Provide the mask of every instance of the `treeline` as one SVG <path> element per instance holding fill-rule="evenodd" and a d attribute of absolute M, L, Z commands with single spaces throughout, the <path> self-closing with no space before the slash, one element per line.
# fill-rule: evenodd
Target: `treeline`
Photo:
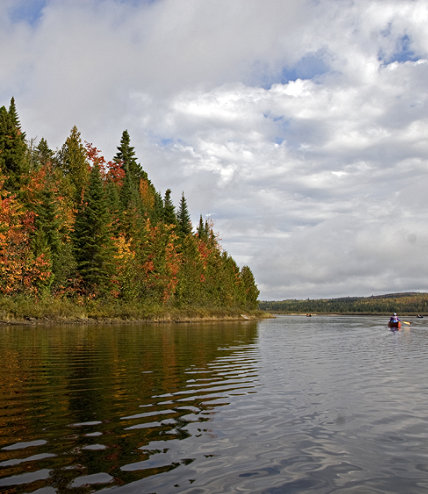
<path fill-rule="evenodd" d="M 264 301 L 260 303 L 260 308 L 268 312 L 305 314 L 322 313 L 357 314 L 393 313 L 422 314 L 428 314 L 428 293 L 412 293 L 405 293 L 387 294 L 378 296 L 364 297 L 349 297 L 326 299 L 289 300 L 277 301 Z"/>
<path fill-rule="evenodd" d="M 75 126 L 60 149 L 52 150 L 44 138 L 36 142 L 27 139 L 21 127 L 13 97 L 8 108 L 0 107 L 0 293 L 5 297 L 15 297 L 23 294 L 38 297 L 48 296 L 82 302 L 95 299 L 116 300 L 138 304 L 158 304 L 175 307 L 211 307 L 255 309 L 259 292 L 250 268 L 244 265 L 241 270 L 231 256 L 221 249 L 212 226 L 201 217 L 197 226 L 193 229 L 184 193 L 177 209 L 172 203 L 170 188 L 161 196 L 138 161 L 126 130 L 122 134 L 116 155 L 108 162 L 92 144 L 83 142 L 78 130 Z"/>

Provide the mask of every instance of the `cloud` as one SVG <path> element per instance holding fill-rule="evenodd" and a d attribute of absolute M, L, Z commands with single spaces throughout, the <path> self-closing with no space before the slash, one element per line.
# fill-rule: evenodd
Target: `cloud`
<path fill-rule="evenodd" d="M 241 264 L 251 265 L 263 299 L 371 294 L 400 290 L 428 290 L 428 266 L 424 262 L 428 241 L 425 225 L 427 214 L 428 119 L 426 82 L 428 78 L 428 7 L 423 0 L 344 1 L 322 0 L 293 1 L 267 0 L 206 1 L 70 1 L 47 0 L 31 11 L 25 11 L 24 3 L 4 2 L 0 7 L 0 48 L 5 55 L 1 70 L 0 95 L 5 105 L 13 94 L 16 98 L 22 124 L 29 137 L 45 137 L 53 148 L 62 145 L 72 126 L 77 125 L 84 138 L 100 147 L 109 159 L 114 155 L 123 130 L 127 128 L 140 160 L 158 189 L 172 188 L 176 203 L 184 190 L 195 224 L 202 213 L 211 215 L 224 247 Z"/>

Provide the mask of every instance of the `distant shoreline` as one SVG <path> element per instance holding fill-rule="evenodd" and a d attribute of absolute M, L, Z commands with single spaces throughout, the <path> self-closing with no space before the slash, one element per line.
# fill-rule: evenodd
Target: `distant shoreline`
<path fill-rule="evenodd" d="M 310 316 L 307 316 L 306 313 L 300 312 L 286 312 L 272 311 L 272 316 L 296 316 L 305 317 L 312 318 L 310 317 L 329 316 L 335 317 L 340 316 L 369 316 L 390 317 L 392 312 L 377 312 L 379 313 L 369 312 L 362 313 L 354 312 L 342 312 L 344 313 L 336 312 L 324 312 L 310 313 Z M 417 318 L 418 314 L 428 318 L 428 315 L 423 313 L 413 313 L 399 312 L 398 315 L 402 317 L 412 317 Z"/>

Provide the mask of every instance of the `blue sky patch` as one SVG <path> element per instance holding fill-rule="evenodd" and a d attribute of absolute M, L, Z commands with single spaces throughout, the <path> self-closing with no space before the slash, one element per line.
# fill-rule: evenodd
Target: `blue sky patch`
<path fill-rule="evenodd" d="M 286 65 L 275 71 L 264 66 L 260 63 L 255 63 L 253 70 L 253 77 L 256 81 L 255 83 L 259 86 L 269 90 L 274 84 L 283 84 L 300 79 L 314 79 L 330 71 L 329 65 L 325 62 L 323 50 L 317 52 L 306 55 L 293 65 Z"/>
<path fill-rule="evenodd" d="M 12 22 L 26 22 L 31 25 L 35 25 L 40 18 L 43 10 L 48 0 L 19 0 L 14 3 L 13 7 L 9 11 Z"/>
<path fill-rule="evenodd" d="M 411 45 L 412 41 L 410 37 L 406 34 L 397 40 L 395 52 L 389 57 L 385 57 L 384 53 L 380 52 L 378 56 L 381 61 L 386 65 L 392 63 L 396 62 L 403 63 L 409 61 L 417 61 L 419 58 L 412 49 Z"/>
<path fill-rule="evenodd" d="M 284 84 L 297 79 L 312 79 L 322 75 L 329 71 L 329 67 L 325 62 L 321 54 L 317 53 L 313 54 L 309 54 L 301 59 L 293 66 L 289 68 L 288 67 L 284 67 L 281 73 L 280 83 Z"/>

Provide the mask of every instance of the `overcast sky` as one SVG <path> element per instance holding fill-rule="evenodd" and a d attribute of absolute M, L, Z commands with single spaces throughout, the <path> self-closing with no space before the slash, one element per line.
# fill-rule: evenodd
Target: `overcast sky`
<path fill-rule="evenodd" d="M 212 218 L 223 247 L 240 265 L 250 265 L 261 292 L 260 299 L 311 298 L 378 294 L 409 290 L 428 291 L 428 8 L 427 0 L 71 0 L 1 0 L 0 5 L 0 107 L 15 97 L 22 127 L 30 139 L 45 137 L 53 150 L 60 147 L 76 124 L 84 140 L 94 143 L 109 160 L 115 155 L 123 130 L 128 129 L 139 160 L 160 194 L 171 187 L 176 205 L 184 191 L 195 225 L 201 215 Z"/>

